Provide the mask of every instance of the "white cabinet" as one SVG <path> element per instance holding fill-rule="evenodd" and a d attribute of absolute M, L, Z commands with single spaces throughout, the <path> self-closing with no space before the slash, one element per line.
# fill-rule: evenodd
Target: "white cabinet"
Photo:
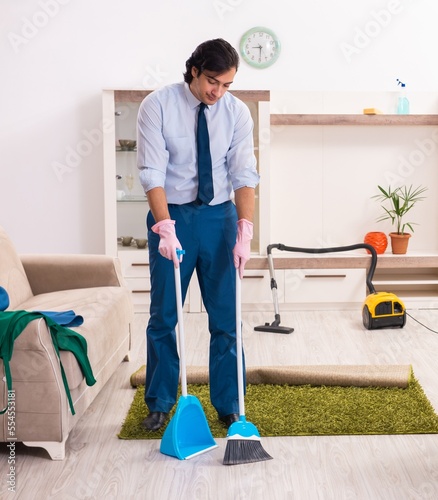
<path fill-rule="evenodd" d="M 279 299 L 280 311 L 303 309 L 348 309 L 360 307 L 369 292 L 366 285 L 366 277 L 372 258 L 364 252 L 355 251 L 344 253 L 306 256 L 290 253 L 291 256 L 280 256 L 289 252 L 276 253 L 273 259 Z M 405 255 L 394 255 L 390 254 L 378 255 L 377 265 L 372 282 L 376 290 L 394 293 L 403 301 L 408 308 L 436 309 L 438 302 L 438 252 L 431 252 L 427 254 L 412 251 Z M 270 288 L 269 282 L 267 258 L 260 257 L 249 260 L 245 273 L 267 276 L 263 283 L 265 290 L 257 292 L 253 289 L 247 297 L 256 299 L 248 310 L 265 309 L 263 299 Z"/>
<path fill-rule="evenodd" d="M 148 312 L 150 301 L 150 274 L 149 269 L 148 254 L 147 250 L 135 249 L 136 248 L 128 249 L 123 247 L 119 249 L 118 256 L 121 263 L 122 272 L 128 287 L 132 292 L 132 298 L 135 312 Z"/>
<path fill-rule="evenodd" d="M 280 311 L 286 311 L 315 308 L 315 303 L 319 309 L 330 308 L 340 309 L 345 308 L 356 308 L 362 304 L 367 294 L 366 283 L 366 268 L 348 269 L 341 268 L 337 269 L 311 268 L 281 269 L 275 270 L 275 280 L 277 287 L 277 297 Z M 246 269 L 242 283 L 242 309 L 246 311 L 261 310 L 273 310 L 273 298 L 271 286 L 271 278 L 268 270 L 262 269 Z"/>
<path fill-rule="evenodd" d="M 261 270 L 245 269 L 245 271 L 242 282 L 242 310 L 250 310 L 254 307 L 259 310 L 263 309 L 268 310 L 272 309 L 272 301 L 271 278 L 268 270 Z M 278 302 L 284 302 L 284 271 L 280 271 L 275 274 L 277 289 Z"/>
<path fill-rule="evenodd" d="M 149 258 L 147 250 L 140 250 L 133 247 L 124 247 L 119 244 L 118 249 L 118 257 L 121 263 L 122 273 L 129 289 L 131 290 L 134 308 L 134 312 L 140 313 L 149 312 L 150 298 L 150 277 Z M 185 298 L 183 311 L 187 312 L 201 312 L 203 309 L 200 291 L 195 271 L 192 278 Z"/>
<path fill-rule="evenodd" d="M 241 305 L 243 311 L 252 311 L 259 310 L 270 311 L 272 308 L 272 295 L 270 274 L 268 270 L 250 270 L 246 269 L 242 281 L 242 288 Z M 279 271 L 276 275 L 278 301 L 282 303 L 284 302 L 284 271 Z M 200 310 L 205 311 L 203 304 Z M 193 306 L 192 295 L 190 304 Z"/>
<path fill-rule="evenodd" d="M 284 285 L 285 289 L 284 298 L 285 303 L 294 304 L 332 304 L 340 306 L 347 304 L 361 304 L 366 296 L 367 292 L 366 287 L 366 274 L 365 269 L 295 269 L 285 271 Z"/>
<path fill-rule="evenodd" d="M 404 301 L 407 308 L 437 309 L 438 303 L 438 252 L 431 252 L 427 254 L 420 252 L 409 252 L 404 256 L 395 256 L 387 255 L 379 256 L 378 264 L 373 281 L 376 291 L 388 291 L 394 293 Z"/>

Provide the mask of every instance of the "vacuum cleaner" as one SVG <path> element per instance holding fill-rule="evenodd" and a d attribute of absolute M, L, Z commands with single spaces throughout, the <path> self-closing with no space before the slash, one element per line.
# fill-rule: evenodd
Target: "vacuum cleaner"
<path fill-rule="evenodd" d="M 309 253 L 316 254 L 323 253 L 342 252 L 360 249 L 367 249 L 371 255 L 371 263 L 366 278 L 366 283 L 369 294 L 364 301 L 362 309 L 362 315 L 363 325 L 369 330 L 383 328 L 392 328 L 396 327 L 403 328 L 406 323 L 406 309 L 404 304 L 395 294 L 388 292 L 377 292 L 374 287 L 372 281 L 377 264 L 377 253 L 374 247 L 365 243 L 361 243 L 347 246 L 326 248 L 304 248 L 287 246 L 279 243 L 280 244 L 270 244 L 267 248 L 267 253 L 270 276 L 270 283 L 274 306 L 274 321 L 254 328 L 255 331 L 288 334 L 292 333 L 294 328 L 282 326 L 279 311 L 277 288 L 272 253 L 273 248 L 283 251 Z"/>

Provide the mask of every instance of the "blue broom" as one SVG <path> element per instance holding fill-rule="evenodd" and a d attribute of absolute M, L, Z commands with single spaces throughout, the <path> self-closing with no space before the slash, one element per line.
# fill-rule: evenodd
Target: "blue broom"
<path fill-rule="evenodd" d="M 261 443 L 260 435 L 255 425 L 247 421 L 245 416 L 244 397 L 243 366 L 242 332 L 241 309 L 241 281 L 238 268 L 236 271 L 236 344 L 238 387 L 239 413 L 239 421 L 235 422 L 229 427 L 227 435 L 227 443 L 223 463 L 225 465 L 235 465 L 263 461 L 273 459 L 264 449 Z"/>

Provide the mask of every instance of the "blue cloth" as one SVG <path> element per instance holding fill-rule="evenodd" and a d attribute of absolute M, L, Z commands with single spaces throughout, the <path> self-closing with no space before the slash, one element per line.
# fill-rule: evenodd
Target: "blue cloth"
<path fill-rule="evenodd" d="M 82 325 L 84 321 L 84 319 L 81 315 L 77 315 L 72 309 L 68 311 L 59 312 L 53 311 L 36 311 L 51 319 L 58 324 L 67 327 L 76 327 Z"/>
<path fill-rule="evenodd" d="M 214 206 L 190 204 L 184 205 L 169 205 L 170 217 L 175 220 L 178 231 L 178 238 L 186 253 L 180 266 L 182 285 L 182 293 L 184 301 L 193 271 L 196 269 L 203 301 L 209 317 L 210 345 L 209 379 L 211 401 L 220 416 L 238 412 L 237 363 L 236 350 L 235 269 L 233 262 L 232 250 L 236 241 L 236 230 L 237 216 L 235 207 L 232 202 Z M 179 359 L 177 350 L 176 333 L 177 316 L 173 262 L 161 256 L 158 251 L 159 236 L 150 229 L 155 222 L 150 212 L 147 218 L 151 281 L 151 291 L 150 318 L 147 329 L 147 357 L 145 401 L 150 411 L 169 412 L 176 401 L 179 375 Z"/>
<path fill-rule="evenodd" d="M 137 161 L 140 172 L 140 181 L 146 192 L 155 187 L 165 187 L 168 202 L 176 204 L 188 203 L 196 200 L 198 187 L 196 134 L 198 109 L 200 102 L 191 92 L 188 85 L 182 82 L 158 89 L 148 95 L 141 104 L 138 115 Z M 208 107 L 205 111 L 209 134 L 214 186 L 214 197 L 210 205 L 220 204 L 231 199 L 232 191 L 245 186 L 255 188 L 259 181 L 254 153 L 253 132 L 253 122 L 248 106 L 227 91 L 215 104 Z"/>
<path fill-rule="evenodd" d="M 212 176 L 212 166 L 210 150 L 210 143 L 208 129 L 204 112 L 206 107 L 206 106 L 202 101 L 199 107 L 197 133 L 198 168 L 198 192 L 197 199 L 208 205 L 214 197 L 213 181 Z"/>
<path fill-rule="evenodd" d="M 9 297 L 7 292 L 4 288 L 0 286 L 0 311 L 5 311 L 9 306 Z"/>
<path fill-rule="evenodd" d="M 82 316 L 76 314 L 72 309 L 68 311 L 61 312 L 49 311 L 36 311 L 46 316 L 51 318 L 56 323 L 63 326 L 70 327 L 74 327 L 79 326 L 83 324 L 84 320 Z M 7 292 L 4 288 L 0 286 L 0 311 L 4 311 L 10 306 L 9 296 Z"/>

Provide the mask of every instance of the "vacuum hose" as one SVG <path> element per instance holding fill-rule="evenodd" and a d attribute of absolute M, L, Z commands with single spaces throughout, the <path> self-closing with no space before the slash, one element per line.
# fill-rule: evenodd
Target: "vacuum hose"
<path fill-rule="evenodd" d="M 280 243 L 278 244 L 271 244 L 267 246 L 268 261 L 272 259 L 271 255 L 271 251 L 275 248 L 279 250 L 293 252 L 299 252 L 316 254 L 323 253 L 342 252 L 360 249 L 367 249 L 371 254 L 371 263 L 367 274 L 366 281 L 367 287 L 370 293 L 377 293 L 372 282 L 377 263 L 377 253 L 374 247 L 365 243 L 361 243 L 347 246 L 327 248 L 304 248 L 287 246 Z"/>

